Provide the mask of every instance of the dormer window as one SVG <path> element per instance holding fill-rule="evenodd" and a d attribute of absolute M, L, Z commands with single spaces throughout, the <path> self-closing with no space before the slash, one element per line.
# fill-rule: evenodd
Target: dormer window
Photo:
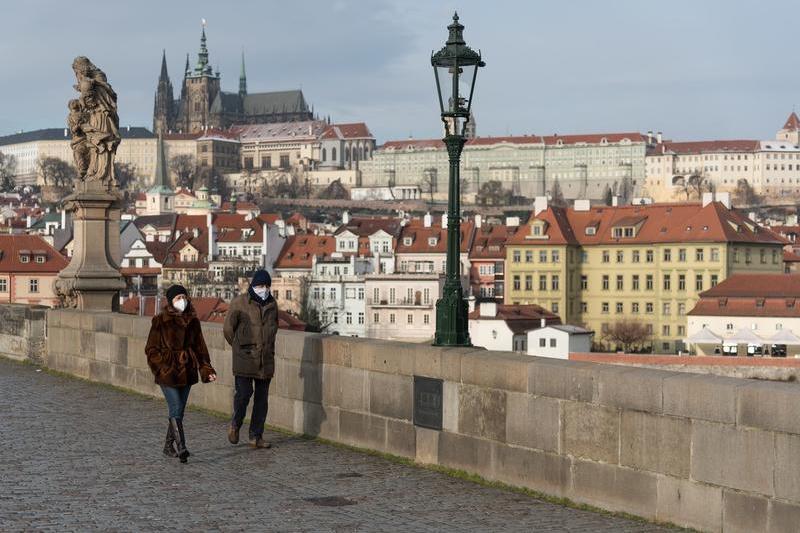
<path fill-rule="evenodd" d="M 45 256 L 43 255 L 37 255 L 35 258 L 35 262 L 39 264 L 41 264 L 45 263 Z"/>
<path fill-rule="evenodd" d="M 20 262 L 23 263 L 29 263 L 30 259 L 30 256 L 26 255 L 21 255 L 20 258 Z"/>
<path fill-rule="evenodd" d="M 429 246 L 436 246 L 438 242 L 438 238 L 436 237 L 429 237 L 428 242 Z"/>
<path fill-rule="evenodd" d="M 410 237 L 404 237 L 403 242 L 404 246 L 411 246 L 412 244 L 412 238 Z"/>
<path fill-rule="evenodd" d="M 540 236 L 542 233 L 542 229 L 541 225 L 534 225 L 532 229 L 532 234 L 535 236 Z"/>
<path fill-rule="evenodd" d="M 595 235 L 596 233 L 596 227 L 594 226 L 587 226 L 585 229 L 585 234 L 591 236 Z"/>

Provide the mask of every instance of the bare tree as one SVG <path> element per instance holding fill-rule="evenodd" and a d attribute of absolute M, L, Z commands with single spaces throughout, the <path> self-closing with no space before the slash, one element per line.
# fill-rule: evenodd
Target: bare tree
<path fill-rule="evenodd" d="M 550 194 L 550 203 L 555 206 L 560 207 L 565 207 L 567 204 L 565 199 L 559 182 L 557 178 L 553 182 L 551 187 Z"/>
<path fill-rule="evenodd" d="M 476 202 L 481 205 L 488 205 L 492 206 L 501 205 L 509 205 L 511 197 L 511 192 L 503 188 L 503 184 L 497 180 L 491 180 L 482 184 L 476 196 Z"/>
<path fill-rule="evenodd" d="M 16 168 L 16 158 L 12 155 L 7 155 L 1 152 L 0 153 L 0 191 L 5 192 L 12 192 L 16 186 L 15 178 Z"/>
<path fill-rule="evenodd" d="M 738 179 L 737 186 L 733 194 L 735 203 L 740 207 L 745 206 L 754 206 L 758 205 L 763 201 L 762 197 L 755 193 L 754 189 L 750 184 L 747 179 Z"/>
<path fill-rule="evenodd" d="M 610 325 L 608 329 L 602 333 L 603 339 L 616 345 L 621 345 L 624 351 L 629 351 L 635 347 L 642 347 L 651 342 L 652 334 L 650 328 L 643 322 L 637 320 L 627 319 L 622 319 Z"/>
<path fill-rule="evenodd" d="M 188 154 L 178 154 L 169 159 L 169 168 L 171 172 L 176 178 L 176 186 L 183 187 L 193 190 L 196 178 L 198 173 L 194 157 Z"/>
<path fill-rule="evenodd" d="M 66 187 L 71 185 L 73 181 L 77 176 L 77 172 L 74 166 L 64 160 L 54 157 L 43 157 L 37 160 L 37 169 L 45 184 L 60 187 Z"/>
<path fill-rule="evenodd" d="M 114 162 L 114 171 L 117 182 L 120 189 L 127 190 L 136 180 L 136 168 L 133 164 L 118 162 Z"/>
<path fill-rule="evenodd" d="M 435 168 L 425 168 L 422 177 L 419 181 L 418 184 L 421 194 L 429 194 L 431 205 L 434 201 L 434 195 L 437 191 L 437 172 Z"/>
<path fill-rule="evenodd" d="M 298 318 L 307 324 L 306 331 L 313 332 L 321 332 L 326 330 L 330 323 L 322 323 L 319 312 L 311 297 L 310 283 L 308 277 L 302 277 L 300 280 L 300 310 Z"/>
<path fill-rule="evenodd" d="M 345 187 L 341 183 L 340 179 L 336 179 L 327 186 L 318 196 L 318 198 L 323 199 L 349 199 L 349 195 Z"/>
<path fill-rule="evenodd" d="M 687 202 L 693 197 L 699 200 L 704 192 L 713 192 L 713 184 L 708 180 L 703 171 L 697 171 L 684 176 L 675 176 L 672 181 L 673 186 L 677 187 L 677 194 L 684 195 Z"/>

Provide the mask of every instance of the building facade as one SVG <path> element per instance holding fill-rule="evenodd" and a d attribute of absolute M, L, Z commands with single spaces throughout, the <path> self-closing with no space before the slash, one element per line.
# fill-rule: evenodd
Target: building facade
<path fill-rule="evenodd" d="M 0 302 L 33 305 L 44 305 L 52 307 L 59 305 L 59 299 L 54 290 L 54 283 L 60 271 L 67 267 L 68 260 L 38 235 L 0 235 Z"/>
<path fill-rule="evenodd" d="M 367 337 L 414 342 L 427 342 L 433 338 L 435 331 L 435 304 L 441 295 L 443 278 L 437 274 L 397 273 L 393 274 L 372 274 L 364 277 L 366 292 Z"/>

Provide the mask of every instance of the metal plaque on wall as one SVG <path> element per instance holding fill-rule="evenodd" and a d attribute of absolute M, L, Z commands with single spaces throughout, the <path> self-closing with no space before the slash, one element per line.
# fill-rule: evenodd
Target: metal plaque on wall
<path fill-rule="evenodd" d="M 443 379 L 438 379 L 419 376 L 414 376 L 414 408 L 413 417 L 415 425 L 427 428 L 438 430 L 442 430 L 443 410 Z"/>

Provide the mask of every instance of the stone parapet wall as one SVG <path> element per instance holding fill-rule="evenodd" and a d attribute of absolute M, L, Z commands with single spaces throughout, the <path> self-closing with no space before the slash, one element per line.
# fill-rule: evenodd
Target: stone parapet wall
<path fill-rule="evenodd" d="M 31 306 L 16 304 L 0 304 L 0 354 L 16 360 L 29 361 L 39 364 L 43 362 L 45 354 L 45 339 L 46 313 L 47 307 L 41 306 Z"/>
<path fill-rule="evenodd" d="M 715 376 L 532 357 L 467 348 L 440 348 L 422 345 L 281 331 L 277 343 L 276 377 L 270 391 L 269 423 L 293 431 L 477 474 L 483 477 L 605 508 L 710 531 L 794 531 L 800 520 L 800 422 L 795 409 L 800 403 L 800 388 L 796 384 L 763 382 Z M 142 353 L 151 319 L 130 316 L 53 310 L 47 312 L 47 350 L 44 363 L 51 368 L 147 394 L 160 395 Z M 194 387 L 190 400 L 195 405 L 229 414 L 231 408 L 232 384 L 230 355 L 218 324 L 202 325 L 220 382 Z M 426 429 L 413 424 L 414 375 L 443 379 L 443 431 Z"/>

